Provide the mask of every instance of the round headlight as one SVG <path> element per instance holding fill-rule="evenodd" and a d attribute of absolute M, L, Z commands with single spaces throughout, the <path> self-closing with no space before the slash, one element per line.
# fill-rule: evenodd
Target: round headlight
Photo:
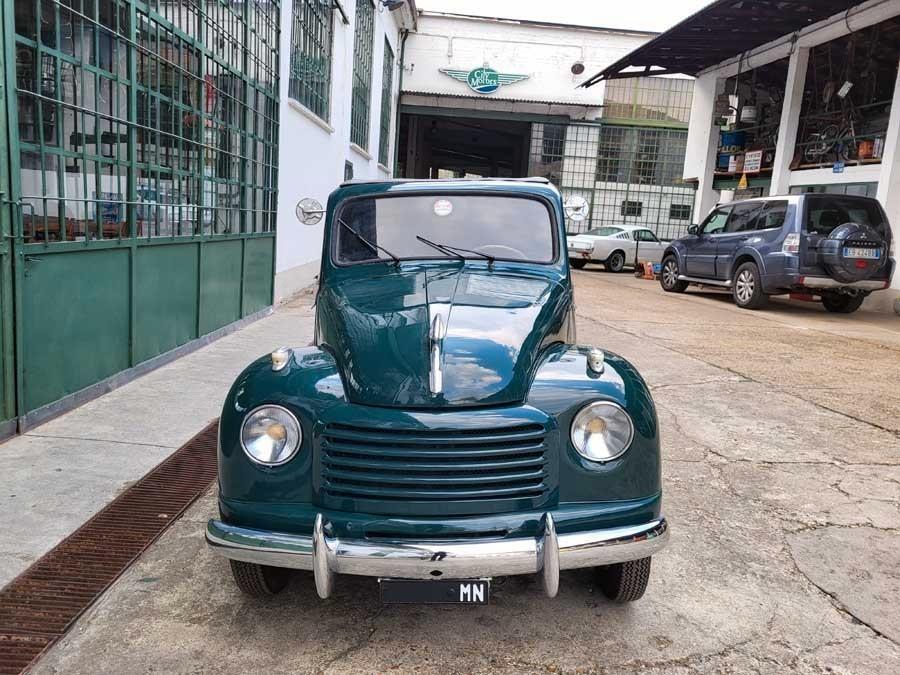
<path fill-rule="evenodd" d="M 295 416 L 289 411 L 281 406 L 267 405 L 255 409 L 245 418 L 241 430 L 241 444 L 248 457 L 256 463 L 268 466 L 277 466 L 285 463 L 292 458 L 300 446 L 302 438 L 302 430 Z"/>
<path fill-rule="evenodd" d="M 600 401 L 589 404 L 580 410 L 573 420 L 571 428 L 571 440 L 578 453 L 590 461 L 606 462 L 617 458 L 627 450 L 633 438 L 634 430 L 630 416 L 616 403 Z"/>

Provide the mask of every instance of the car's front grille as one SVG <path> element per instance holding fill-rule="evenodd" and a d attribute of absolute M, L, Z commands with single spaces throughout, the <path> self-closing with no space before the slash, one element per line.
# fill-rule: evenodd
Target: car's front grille
<path fill-rule="evenodd" d="M 395 512 L 397 502 L 415 502 L 446 506 L 454 502 L 484 502 L 509 501 L 517 508 L 528 505 L 521 500 L 534 504 L 546 496 L 548 485 L 546 430 L 539 424 L 524 424 L 508 428 L 445 431 L 380 429 L 330 423 L 320 436 L 321 490 L 331 501 L 344 499 L 369 500 L 378 504 L 396 503 L 393 511 L 376 508 L 373 512 Z"/>

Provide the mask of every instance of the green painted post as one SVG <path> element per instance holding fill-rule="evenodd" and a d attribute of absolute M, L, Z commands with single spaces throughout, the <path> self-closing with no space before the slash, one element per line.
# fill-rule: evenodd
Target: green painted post
<path fill-rule="evenodd" d="M 12 389 L 15 402 L 13 416 L 24 415 L 23 324 L 21 320 L 22 290 L 24 279 L 24 253 L 21 240 L 21 187 L 17 100 L 15 93 L 16 74 L 15 63 L 14 0 L 2 0 L 3 12 L 2 26 L 3 76 L 7 88 L 5 97 L 6 115 L 6 136 L 8 140 L 2 161 L 6 162 L 9 193 L 7 197 L 9 209 L 3 209 L 12 216 L 8 224 L 12 245 L 8 261 L 7 280 L 12 276 L 14 292 L 10 293 L 10 283 L 4 283 L 3 331 L 4 391 L 10 390 L 10 375 L 14 372 Z M 8 334 L 13 335 L 12 340 L 7 339 Z M 12 368 L 6 365 L 9 361 L 13 364 Z"/>
<path fill-rule="evenodd" d="M 127 60 L 128 78 L 127 111 L 128 124 L 127 129 L 127 195 L 126 220 L 128 225 L 129 239 L 129 361 L 131 367 L 138 364 L 136 327 L 137 323 L 137 305 L 136 294 L 138 281 L 137 276 L 137 213 L 136 209 L 137 195 L 137 137 L 136 133 L 137 113 L 137 72 L 136 51 L 134 47 L 129 47 Z M 133 0 L 129 4 L 129 39 L 132 45 L 137 44 L 137 13 L 135 4 Z"/>
<path fill-rule="evenodd" d="M 14 211 L 15 207 L 10 198 L 9 134 L 11 130 L 7 126 L 6 107 L 10 94 L 5 77 L 7 60 L 6 53 L 6 29 L 0 36 L 0 421 L 12 419 L 15 415 L 15 360 L 13 328 L 13 319 L 12 268 L 11 255 L 14 248 L 9 243 L 12 239 Z M 7 11 L 6 2 L 0 5 L 0 21 L 5 28 L 7 22 Z"/>

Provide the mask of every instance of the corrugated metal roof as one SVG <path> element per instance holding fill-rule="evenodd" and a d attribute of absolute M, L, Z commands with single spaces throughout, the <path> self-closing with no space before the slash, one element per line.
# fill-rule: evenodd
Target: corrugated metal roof
<path fill-rule="evenodd" d="M 852 8 L 860 4 L 861 0 L 725 0 L 717 0 L 582 83 L 580 87 L 589 87 L 603 80 L 649 75 L 676 74 L 696 75 L 700 72 L 721 62 Z"/>

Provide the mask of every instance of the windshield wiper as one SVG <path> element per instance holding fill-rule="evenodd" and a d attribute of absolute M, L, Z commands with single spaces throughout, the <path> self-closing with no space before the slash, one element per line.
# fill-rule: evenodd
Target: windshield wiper
<path fill-rule="evenodd" d="M 441 252 L 448 256 L 456 257 L 461 260 L 465 260 L 465 257 L 460 254 L 453 251 L 450 248 L 427 239 L 416 234 L 416 239 Z"/>
<path fill-rule="evenodd" d="M 495 261 L 495 257 L 485 253 L 454 246 L 446 244 L 433 242 L 417 235 L 416 238 L 421 241 L 439 250 L 452 253 L 465 260 L 465 257 L 460 255 L 460 252 L 467 253 L 478 256 L 487 260 L 489 268 L 492 267 Z"/>
<path fill-rule="evenodd" d="M 370 241 L 350 226 L 342 219 L 338 218 L 338 223 L 349 231 L 361 242 L 365 245 L 377 255 L 379 251 L 386 254 L 393 259 L 394 264 L 399 267 L 400 265 L 400 258 L 386 249 Z"/>

